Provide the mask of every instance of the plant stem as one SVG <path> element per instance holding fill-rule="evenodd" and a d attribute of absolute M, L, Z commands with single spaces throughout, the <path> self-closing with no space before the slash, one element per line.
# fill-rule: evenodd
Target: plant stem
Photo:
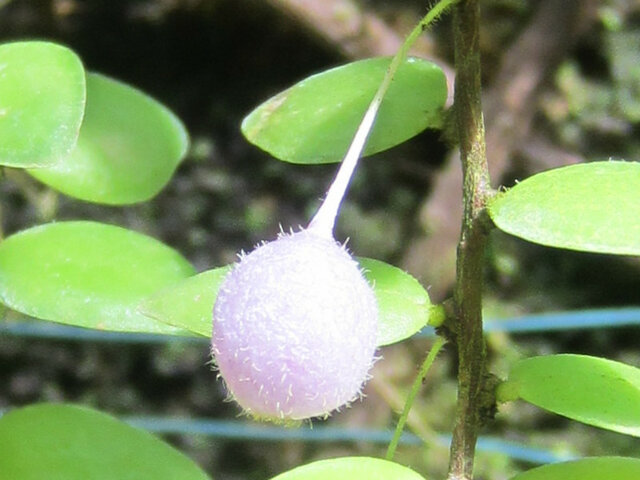
<path fill-rule="evenodd" d="M 452 437 L 448 480 L 470 480 L 472 476 L 476 442 L 481 421 L 480 412 L 483 405 L 482 395 L 486 370 L 484 344 L 482 332 L 482 286 L 484 254 L 488 229 L 484 220 L 486 201 L 490 191 L 489 176 L 485 150 L 484 126 L 481 102 L 481 84 L 479 42 L 479 0 L 462 0 L 455 6 L 453 22 L 456 78 L 454 109 L 462 163 L 464 209 L 460 241 L 457 250 L 456 281 L 454 296 L 455 322 L 452 329 L 458 351 L 458 395 L 455 424 Z"/>
<path fill-rule="evenodd" d="M 419 36 L 433 22 L 458 0 L 440 0 L 425 16 L 412 31 L 393 58 L 377 91 L 357 129 L 355 134 L 336 176 L 331 185 L 323 202 L 309 224 L 308 229 L 313 229 L 323 235 L 333 237 L 333 229 L 339 208 L 359 159 L 375 121 L 380 106 L 397 70 L 407 57 L 408 52 Z"/>
<path fill-rule="evenodd" d="M 438 336 L 421 367 L 413 383 L 397 425 L 392 439 L 389 445 L 385 458 L 388 460 L 392 460 L 414 401 L 417 394 L 427 374 L 437 355 L 445 344 L 447 340 Z"/>

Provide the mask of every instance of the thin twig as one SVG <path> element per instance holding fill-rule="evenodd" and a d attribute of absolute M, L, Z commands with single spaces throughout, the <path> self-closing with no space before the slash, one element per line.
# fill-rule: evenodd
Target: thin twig
<path fill-rule="evenodd" d="M 406 423 L 415 398 L 421 387 L 428 372 L 436 357 L 446 342 L 445 338 L 438 337 L 431 348 L 416 377 L 413 383 L 397 425 L 392 439 L 389 445 L 385 459 L 392 460 Z"/>

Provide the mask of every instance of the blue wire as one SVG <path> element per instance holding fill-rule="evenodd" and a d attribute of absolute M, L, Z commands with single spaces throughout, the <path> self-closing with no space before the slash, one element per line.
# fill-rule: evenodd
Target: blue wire
<path fill-rule="evenodd" d="M 505 320 L 487 320 L 485 328 L 485 332 L 498 331 L 523 333 L 528 332 L 579 329 L 588 329 L 618 327 L 634 325 L 640 325 L 640 307 L 625 307 L 617 308 L 582 310 L 528 315 L 523 317 Z"/>
<path fill-rule="evenodd" d="M 325 427 L 303 428 L 286 428 L 269 425 L 262 425 L 239 421 L 170 418 L 147 416 L 121 417 L 121 420 L 133 426 L 158 434 L 200 435 L 224 440 L 275 441 L 297 441 L 318 443 L 337 442 L 363 442 L 375 444 L 387 444 L 392 440 L 393 432 L 386 430 L 355 428 Z M 576 455 L 557 453 L 491 437 L 479 437 L 477 445 L 478 451 L 507 455 L 514 459 L 536 464 L 552 463 L 576 459 Z M 401 444 L 418 446 L 422 444 L 422 440 L 416 435 L 404 432 L 400 439 Z M 437 438 L 443 446 L 448 447 L 451 437 L 447 435 L 441 435 Z M 0 417 L 9 411 L 0 409 Z"/>
<path fill-rule="evenodd" d="M 579 456 L 568 453 L 556 453 L 546 450 L 517 443 L 506 441 L 492 437 L 478 437 L 477 448 L 480 451 L 499 453 L 514 459 L 536 464 L 541 464 L 554 463 L 578 459 Z"/>
<path fill-rule="evenodd" d="M 640 325 L 640 307 L 623 307 L 621 308 L 613 308 L 582 310 L 526 315 L 519 317 L 504 319 L 487 319 L 484 323 L 484 332 L 495 332 L 525 333 L 564 330 L 608 328 Z M 429 337 L 435 335 L 434 328 L 426 327 L 415 336 L 422 337 Z"/>
<path fill-rule="evenodd" d="M 392 432 L 381 430 L 354 428 L 347 429 L 334 427 L 292 428 L 285 428 L 276 426 L 255 424 L 239 421 L 206 420 L 198 419 L 183 419 L 143 416 L 123 418 L 124 421 L 132 425 L 155 433 L 164 434 L 201 435 L 234 440 L 302 441 L 308 442 L 347 441 L 359 441 L 373 443 L 388 443 L 392 437 Z M 418 436 L 408 433 L 404 433 L 401 439 L 401 443 L 418 445 L 422 443 Z"/>
<path fill-rule="evenodd" d="M 485 332 L 500 332 L 521 333 L 577 329 L 609 328 L 627 326 L 640 325 L 640 307 L 616 308 L 583 310 L 529 315 L 507 319 L 489 319 L 485 321 Z M 210 341 L 204 337 L 166 335 L 158 334 L 102 331 L 69 326 L 40 321 L 5 321 L 0 324 L 0 334 L 22 337 L 31 337 L 81 341 L 153 344 L 159 344 L 173 342 L 196 343 L 206 344 Z M 426 327 L 415 336 L 421 337 L 434 336 L 434 328 Z"/>
<path fill-rule="evenodd" d="M 173 342 L 200 343 L 204 344 L 209 343 L 209 339 L 204 337 L 128 332 L 120 332 L 104 331 L 58 324 L 39 320 L 19 321 L 5 321 L 0 324 L 0 334 L 21 337 L 55 339 L 75 341 L 90 341 L 112 343 L 143 344 L 164 344 Z"/>
<path fill-rule="evenodd" d="M 386 430 L 352 428 L 346 429 L 337 427 L 285 428 L 267 425 L 258 425 L 237 421 L 174 419 L 155 417 L 129 417 L 122 419 L 131 425 L 159 434 L 201 435 L 231 440 L 329 442 L 348 441 L 387 444 L 392 440 L 393 432 Z M 537 464 L 552 463 L 577 459 L 576 455 L 556 453 L 550 451 L 492 437 L 479 437 L 477 445 L 479 451 L 504 454 L 514 459 Z M 418 436 L 404 432 L 400 439 L 400 443 L 410 445 L 421 445 L 422 441 Z M 445 446 L 449 446 L 451 437 L 447 435 L 439 435 L 438 440 Z"/>

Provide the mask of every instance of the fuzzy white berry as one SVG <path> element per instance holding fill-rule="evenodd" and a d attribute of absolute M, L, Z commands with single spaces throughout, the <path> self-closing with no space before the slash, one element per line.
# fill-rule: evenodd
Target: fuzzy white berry
<path fill-rule="evenodd" d="M 312 229 L 290 234 L 282 234 L 277 240 L 263 245 L 243 257 L 228 275 L 220 289 L 215 305 L 212 349 L 215 361 L 232 396 L 248 413 L 256 417 L 278 421 L 296 420 L 325 415 L 357 398 L 374 360 L 377 334 L 377 303 L 372 289 L 363 276 L 358 265 L 344 248 L 329 236 L 322 235 Z"/>
<path fill-rule="evenodd" d="M 265 244 L 242 258 L 225 279 L 219 291 L 214 308 L 212 346 L 212 354 L 232 397 L 252 416 L 275 421 L 291 421 L 326 415 L 357 398 L 373 364 L 377 338 L 378 309 L 374 292 L 363 276 L 358 265 L 341 245 L 334 240 L 332 232 L 339 208 L 394 71 L 393 67 L 388 72 L 367 110 L 324 201 L 306 229 Z"/>

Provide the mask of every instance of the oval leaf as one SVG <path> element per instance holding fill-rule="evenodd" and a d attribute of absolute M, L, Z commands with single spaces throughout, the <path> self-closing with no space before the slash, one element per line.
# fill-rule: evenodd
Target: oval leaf
<path fill-rule="evenodd" d="M 206 271 L 182 281 L 175 285 L 161 290 L 143 301 L 138 308 L 141 313 L 164 323 L 207 337 L 212 337 L 212 317 L 213 307 L 219 289 L 226 275 L 230 271 L 231 265 Z"/>
<path fill-rule="evenodd" d="M 34 317 L 66 324 L 103 330 L 160 333 L 178 333 L 177 329 L 151 319 L 137 312 L 136 307 L 142 299 L 164 287 L 177 282 L 193 274 L 193 267 L 174 250 L 150 237 L 118 227 L 91 222 L 59 222 L 39 226 L 11 236 L 0 244 L 0 300 L 10 308 Z"/>
<path fill-rule="evenodd" d="M 607 161 L 576 165 L 555 169 L 535 175 L 521 182 L 508 191 L 497 196 L 489 204 L 489 212 L 496 226 L 506 232 L 532 242 L 554 247 L 593 252 L 633 255 L 640 255 L 640 175 L 640 162 Z"/>
<path fill-rule="evenodd" d="M 509 380 L 501 386 L 499 392 L 506 392 L 505 397 L 518 397 L 546 410 L 592 425 L 614 431 L 640 437 L 640 369 L 621 363 L 596 357 L 564 354 L 558 355 L 534 357 L 517 362 L 510 372 Z"/>
<path fill-rule="evenodd" d="M 40 404 L 10 411 L 0 418 L 0 443 L 2 450 L 0 457 L 0 470 L 2 478 L 18 480 L 36 480 L 49 479 L 80 480 L 146 479 L 161 480 L 205 480 L 209 478 L 199 467 L 188 458 L 159 439 L 144 431 L 139 430 L 103 413 L 83 407 L 60 404 Z"/>
<path fill-rule="evenodd" d="M 640 478 L 640 459 L 620 457 L 593 457 L 579 460 L 542 466 L 517 475 L 510 480 L 602 480 L 606 479 L 617 480 L 636 480 Z"/>
<path fill-rule="evenodd" d="M 355 62 L 311 76 L 263 103 L 247 116 L 242 123 L 242 131 L 248 140 L 277 158 L 289 162 L 310 164 L 337 162 L 342 159 L 365 112 L 380 84 L 390 63 L 391 58 L 379 57 Z M 409 58 L 398 70 L 381 105 L 376 121 L 364 152 L 368 155 L 390 148 L 409 139 L 429 127 L 439 127 L 442 122 L 442 112 L 447 96 L 447 88 L 444 73 L 433 63 L 417 58 Z"/>
<path fill-rule="evenodd" d="M 0 139 L 0 164 L 19 168 L 54 165 L 75 147 L 85 107 L 85 72 L 80 60 L 70 49 L 52 43 L 31 41 L 0 45 Z"/>
<path fill-rule="evenodd" d="M 389 461 L 377 458 L 365 457 L 344 457 L 318 461 L 292 469 L 273 478 L 272 480 L 388 480 L 425 480 L 422 476 L 405 466 Z"/>
<path fill-rule="evenodd" d="M 119 82 L 98 74 L 87 75 L 87 101 L 86 112 L 76 147 L 70 155 L 61 162 L 51 167 L 29 170 L 30 174 L 42 182 L 68 195 L 88 201 L 107 204 L 129 204 L 147 200 L 157 194 L 167 183 L 187 151 L 188 137 L 184 127 L 178 118 L 162 105 L 138 90 Z"/>
<path fill-rule="evenodd" d="M 377 260 L 365 258 L 357 258 L 364 271 L 365 276 L 373 286 L 379 309 L 379 320 L 378 347 L 398 342 L 411 336 L 427 325 L 431 308 L 431 303 L 427 292 L 417 280 L 409 274 L 398 268 Z"/>
<path fill-rule="evenodd" d="M 378 345 L 382 346 L 400 341 L 414 334 L 427 324 L 431 307 L 428 294 L 415 278 L 399 269 L 383 262 L 371 259 L 359 258 L 358 260 L 365 271 L 365 276 L 374 288 L 379 307 L 379 332 Z M 212 336 L 212 312 L 218 290 L 231 266 L 227 266 L 204 272 L 154 294 L 142 302 L 138 308 L 141 313 L 162 322 L 208 337 Z"/>

